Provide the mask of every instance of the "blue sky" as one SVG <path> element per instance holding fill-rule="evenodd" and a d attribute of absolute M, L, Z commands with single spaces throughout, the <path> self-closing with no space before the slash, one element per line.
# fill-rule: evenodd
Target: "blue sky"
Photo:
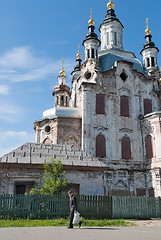
<path fill-rule="evenodd" d="M 100 38 L 98 29 L 106 14 L 107 9 L 106 5 L 109 0 L 101 0 L 97 1 L 89 0 L 62 0 L 58 1 L 52 0 L 0 0 L 0 137 L 0 156 L 10 151 L 26 142 L 35 142 L 35 133 L 33 129 L 34 121 L 42 118 L 43 111 L 54 106 L 54 99 L 52 95 L 53 86 L 57 84 L 57 77 L 61 68 L 61 59 L 65 59 L 65 69 L 68 79 L 66 84 L 70 85 L 71 79 L 70 73 L 73 69 L 75 63 L 78 45 L 80 42 L 81 46 L 82 59 L 84 60 L 84 50 L 82 43 L 88 30 L 88 21 L 90 17 L 90 9 L 93 8 L 93 17 L 95 21 L 96 32 Z M 134 1 L 124 0 L 114 1 L 115 5 L 115 13 L 124 26 L 123 40 L 124 50 L 134 52 L 138 59 L 142 62 L 142 58 L 140 54 L 144 43 L 145 30 L 146 26 L 145 21 L 148 16 L 149 20 L 149 26 L 152 32 L 153 40 L 158 48 L 161 50 L 161 22 L 160 18 L 161 10 L 161 0 L 152 1 L 150 0 Z M 158 59 L 158 63 L 161 67 L 161 55 L 159 52 Z"/>

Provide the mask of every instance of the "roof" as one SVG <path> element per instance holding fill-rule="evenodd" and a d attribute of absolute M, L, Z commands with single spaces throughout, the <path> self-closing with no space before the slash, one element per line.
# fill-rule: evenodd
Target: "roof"
<path fill-rule="evenodd" d="M 43 116 L 42 119 L 52 118 L 57 117 L 64 117 L 77 118 L 81 118 L 81 116 L 80 112 L 78 108 L 66 107 L 54 107 L 56 108 L 52 108 L 47 110 L 43 112 Z"/>
<path fill-rule="evenodd" d="M 100 72 L 104 72 L 109 70 L 110 69 L 114 67 L 116 67 L 117 62 L 121 61 L 128 62 L 132 63 L 133 65 L 133 69 L 142 74 L 146 75 L 146 72 L 143 65 L 140 62 L 135 56 L 133 53 L 124 52 L 120 51 L 109 51 L 109 53 L 102 55 L 99 56 L 100 68 Z"/>
<path fill-rule="evenodd" d="M 32 143 L 27 143 L 0 158 L 0 163 L 5 163 L 26 164 L 44 164 L 45 162 L 50 163 L 51 161 L 51 157 L 57 158 L 62 161 L 64 167 L 65 166 L 72 166 L 89 167 L 106 168 L 107 166 L 97 158 L 95 158 L 89 155 L 88 154 L 72 145 L 57 145 L 49 144 L 51 145 Z"/>

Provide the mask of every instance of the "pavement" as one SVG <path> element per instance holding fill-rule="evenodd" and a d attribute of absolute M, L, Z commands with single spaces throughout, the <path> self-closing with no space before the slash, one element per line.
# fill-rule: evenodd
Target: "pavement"
<path fill-rule="evenodd" d="M 102 228 L 96 227 L 83 227 L 80 229 L 76 227 L 73 229 L 68 229 L 65 227 L 49 227 L 17 228 L 1 228 L 0 231 L 0 240 L 56 240 L 110 240 L 157 240 L 161 239 L 161 227 L 155 226 L 149 227 L 145 226 L 147 227 L 142 226 L 144 227 L 100 227 Z"/>

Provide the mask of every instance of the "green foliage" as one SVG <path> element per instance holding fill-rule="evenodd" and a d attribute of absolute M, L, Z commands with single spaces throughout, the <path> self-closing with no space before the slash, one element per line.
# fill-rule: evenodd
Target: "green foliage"
<path fill-rule="evenodd" d="M 51 195 L 60 193 L 67 189 L 67 180 L 65 176 L 65 171 L 63 171 L 63 166 L 62 162 L 58 159 L 54 160 L 52 157 L 51 162 L 51 164 L 45 163 L 44 165 L 44 169 L 45 175 L 43 178 L 45 182 L 42 188 L 33 188 L 30 190 L 30 194 L 47 194 Z"/>

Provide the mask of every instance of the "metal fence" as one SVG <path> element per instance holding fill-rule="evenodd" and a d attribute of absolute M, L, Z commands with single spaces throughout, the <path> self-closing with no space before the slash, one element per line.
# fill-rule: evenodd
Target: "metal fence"
<path fill-rule="evenodd" d="M 126 218 L 132 219 L 137 218 L 144 219 L 153 218 L 157 218 L 161 217 L 160 207 L 161 203 L 160 198 L 142 197 L 118 197 L 96 196 L 77 196 L 78 209 L 82 217 L 87 219 L 91 219 Z M 69 216 L 69 200 L 68 196 L 64 195 L 0 195 L 0 218 L 3 219 L 43 219 L 66 218 Z"/>

